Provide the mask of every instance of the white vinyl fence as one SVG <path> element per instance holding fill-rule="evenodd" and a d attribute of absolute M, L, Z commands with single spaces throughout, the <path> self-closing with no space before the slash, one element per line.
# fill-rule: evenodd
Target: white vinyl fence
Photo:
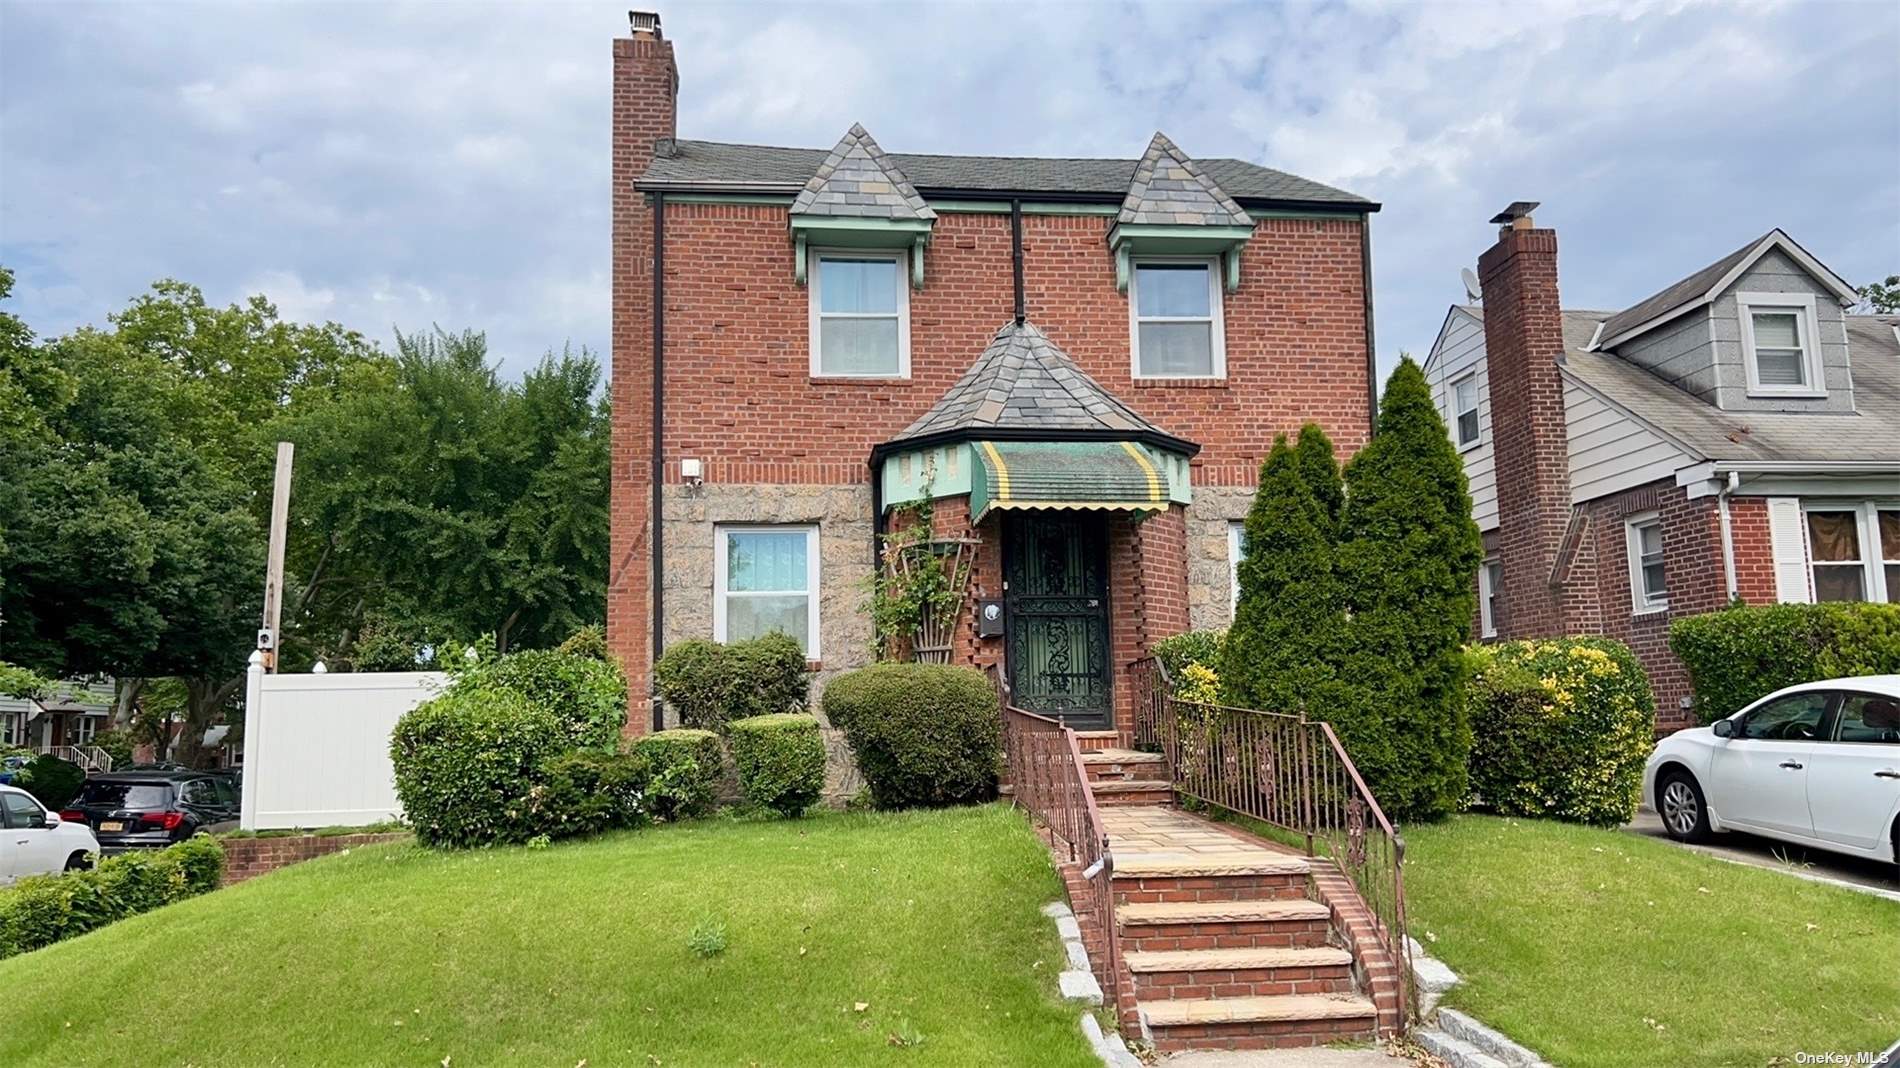
<path fill-rule="evenodd" d="M 255 656 L 247 683 L 241 825 L 246 830 L 330 826 L 362 826 L 400 816 L 389 752 L 391 730 L 403 714 L 438 693 L 446 678 L 437 672 L 266 674 Z"/>

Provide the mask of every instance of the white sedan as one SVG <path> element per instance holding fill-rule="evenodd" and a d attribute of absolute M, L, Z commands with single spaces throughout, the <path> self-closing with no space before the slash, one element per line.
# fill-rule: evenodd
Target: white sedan
<path fill-rule="evenodd" d="M 0 785 L 0 885 L 7 885 L 19 878 L 37 874 L 58 873 L 89 867 L 100 850 L 92 831 L 84 824 L 64 822 L 58 814 L 48 811 L 30 794 L 13 786 Z"/>
<path fill-rule="evenodd" d="M 1645 768 L 1644 797 L 1652 802 L 1671 838 L 1698 841 L 1713 831 L 1737 830 L 1880 861 L 1900 862 L 1900 674 L 1828 680 L 1786 687 L 1709 726 L 1680 731 L 1659 742 Z"/>

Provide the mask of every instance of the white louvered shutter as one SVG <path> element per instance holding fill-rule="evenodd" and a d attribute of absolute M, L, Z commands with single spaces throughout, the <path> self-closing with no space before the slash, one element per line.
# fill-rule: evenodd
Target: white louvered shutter
<path fill-rule="evenodd" d="M 1776 578 L 1777 600 L 1784 603 L 1807 603 L 1812 601 L 1800 504 L 1798 498 L 1768 498 L 1766 502 L 1769 518 L 1771 547 Z"/>

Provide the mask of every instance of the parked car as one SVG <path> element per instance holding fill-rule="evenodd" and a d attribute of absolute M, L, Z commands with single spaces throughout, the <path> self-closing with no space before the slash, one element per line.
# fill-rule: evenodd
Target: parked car
<path fill-rule="evenodd" d="M 140 848 L 160 848 L 189 838 L 202 830 L 214 832 L 235 829 L 239 814 L 239 794 L 231 778 L 214 772 L 170 769 L 103 774 L 87 779 L 78 797 L 60 814 L 66 819 L 87 825 L 95 832 L 103 852 L 111 853 Z"/>
<path fill-rule="evenodd" d="M 1644 796 L 1652 801 L 1670 837 L 1695 842 L 1717 831 L 1737 830 L 1870 859 L 1900 864 L 1900 674 L 1826 680 L 1784 688 L 1709 726 L 1679 731 L 1660 742 L 1645 765 Z"/>
<path fill-rule="evenodd" d="M 0 785 L 0 886 L 26 876 L 69 871 L 90 867 L 100 847 L 91 830 L 83 824 L 69 823 L 43 807 L 32 795 L 16 787 Z"/>

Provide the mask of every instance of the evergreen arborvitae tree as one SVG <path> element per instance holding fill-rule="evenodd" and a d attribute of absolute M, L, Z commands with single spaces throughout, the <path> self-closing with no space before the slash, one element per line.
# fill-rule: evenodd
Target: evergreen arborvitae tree
<path fill-rule="evenodd" d="M 1307 706 L 1316 718 L 1329 718 L 1329 691 L 1344 615 L 1334 564 L 1336 529 L 1308 484 L 1300 454 L 1280 435 L 1260 470 L 1259 485 L 1245 523 L 1246 552 L 1238 568 L 1239 596 L 1234 620 L 1223 649 L 1222 686 L 1227 704 L 1269 711 L 1296 712 Z M 1338 480 L 1336 468 L 1331 481 L 1336 492 Z"/>
<path fill-rule="evenodd" d="M 1317 423 L 1307 422 L 1300 430 L 1294 450 L 1302 478 L 1331 527 L 1331 536 L 1336 539 L 1344 501 L 1344 491 L 1339 468 L 1331 442 Z"/>
<path fill-rule="evenodd" d="M 1347 714 L 1332 717 L 1344 744 L 1388 816 L 1430 820 L 1453 812 L 1464 797 L 1470 736 L 1462 704 L 1463 649 L 1474 610 L 1474 575 L 1483 558 L 1480 534 L 1474 522 L 1463 468 L 1418 365 L 1405 357 L 1387 382 L 1374 437 L 1346 466 L 1346 495 L 1338 568 L 1349 616 L 1339 677 L 1350 692 Z"/>

